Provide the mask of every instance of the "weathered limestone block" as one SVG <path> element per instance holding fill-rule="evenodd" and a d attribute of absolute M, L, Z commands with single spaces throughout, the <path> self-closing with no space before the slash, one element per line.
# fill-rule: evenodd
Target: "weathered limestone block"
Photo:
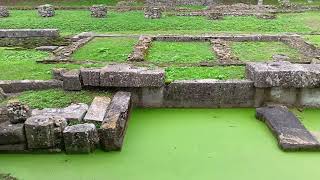
<path fill-rule="evenodd" d="M 294 88 L 288 88 L 274 87 L 270 89 L 269 94 L 267 101 L 278 104 L 284 104 L 292 106 L 296 104 L 297 100 L 297 90 Z"/>
<path fill-rule="evenodd" d="M 32 112 L 32 116 L 40 115 L 55 116 L 62 117 L 66 119 L 69 124 L 74 124 L 82 122 L 83 119 L 88 109 L 88 105 L 81 103 L 77 103 L 79 104 L 72 104 L 69 106 L 65 108 L 46 108 L 41 110 L 37 109 L 34 109 Z"/>
<path fill-rule="evenodd" d="M 278 140 L 279 146 L 284 150 L 314 150 L 320 148 L 320 143 L 316 139 L 304 126 L 295 115 L 291 112 L 285 107 L 281 106 L 269 106 L 271 107 L 256 108 L 256 115 L 257 119 L 264 121 L 266 123 Z"/>
<path fill-rule="evenodd" d="M 146 7 L 144 11 L 144 14 L 145 18 L 154 19 L 160 19 L 162 15 L 162 12 L 160 8 L 152 7 Z"/>
<path fill-rule="evenodd" d="M 0 101 L 4 100 L 7 96 L 3 89 L 0 87 Z"/>
<path fill-rule="evenodd" d="M 164 103 L 166 107 L 251 107 L 254 105 L 254 101 L 255 89 L 252 81 L 244 80 L 226 80 L 228 81 L 209 79 L 202 80 L 183 80 L 175 81 L 167 86 L 165 92 L 164 99 L 165 97 Z"/>
<path fill-rule="evenodd" d="M 164 96 L 164 87 L 160 87 L 152 88 L 144 87 L 146 88 L 141 88 L 141 95 L 139 103 L 140 108 L 141 107 L 153 107 L 151 108 L 157 107 L 161 107 L 163 106 Z"/>
<path fill-rule="evenodd" d="M 260 88 L 275 87 L 291 88 L 320 87 L 320 64 L 293 64 L 289 62 L 283 61 L 281 62 L 275 62 L 267 63 L 269 62 L 259 63 L 247 63 L 246 68 L 246 74 L 247 78 L 253 81 L 255 86 Z"/>
<path fill-rule="evenodd" d="M 38 37 L 57 38 L 59 37 L 59 30 L 57 29 L 0 29 L 0 38 L 25 38 Z"/>
<path fill-rule="evenodd" d="M 80 72 L 79 70 L 73 70 L 63 73 L 63 89 L 65 90 L 74 91 L 78 91 L 82 89 L 82 85 L 81 81 Z"/>
<path fill-rule="evenodd" d="M 305 107 L 319 108 L 320 106 L 320 88 L 304 88 L 300 90 L 299 105 Z"/>
<path fill-rule="evenodd" d="M 0 18 L 3 18 L 11 16 L 10 15 L 8 8 L 4 6 L 0 6 Z"/>
<path fill-rule="evenodd" d="M 0 123 L 4 122 L 9 121 L 8 111 L 6 106 L 0 106 Z"/>
<path fill-rule="evenodd" d="M 26 139 L 27 137 L 28 148 L 33 149 L 39 149 L 52 148 L 61 147 L 62 143 L 62 133 L 64 129 L 67 125 L 67 121 L 63 117 L 47 115 L 36 115 L 36 116 L 29 117 L 25 123 Z"/>
<path fill-rule="evenodd" d="M 138 43 L 135 46 L 133 52 L 129 55 L 128 60 L 131 61 L 144 61 L 146 55 L 150 46 L 151 46 L 152 38 L 153 37 L 147 36 L 140 36 Z"/>
<path fill-rule="evenodd" d="M 149 69 L 145 67 L 135 67 L 131 65 L 127 64 L 114 64 L 106 67 L 101 70 L 100 79 L 100 85 L 106 87 L 160 87 L 164 85 L 164 70 L 159 68 Z"/>
<path fill-rule="evenodd" d="M 121 150 L 125 134 L 131 106 L 131 93 L 129 92 L 117 92 L 114 96 L 109 107 L 109 109 L 107 115 L 104 120 L 99 130 L 98 129 L 99 134 L 101 147 L 106 151 Z"/>
<path fill-rule="evenodd" d="M 82 81 L 84 86 L 100 86 L 100 71 L 102 70 L 98 69 L 90 68 L 85 68 L 80 70 L 81 76 Z"/>
<path fill-rule="evenodd" d="M 207 18 L 210 20 L 218 20 L 223 19 L 223 14 L 218 12 L 210 12 L 207 14 Z"/>
<path fill-rule="evenodd" d="M 17 124 L 12 124 L 8 121 L 6 122 L 0 123 L 0 145 L 18 144 L 22 144 L 25 143 L 26 140 L 24 130 L 24 125 L 23 123 Z"/>
<path fill-rule="evenodd" d="M 52 52 L 56 50 L 56 48 L 57 50 L 59 46 L 41 46 L 34 48 L 39 51 L 43 51 Z"/>
<path fill-rule="evenodd" d="M 46 5 L 42 5 L 38 6 L 38 14 L 42 17 L 53 17 L 55 14 L 55 10 L 53 6 L 49 4 L 44 4 Z"/>
<path fill-rule="evenodd" d="M 12 144 L 0 145 L 0 152 L 11 152 L 9 153 L 16 152 L 27 152 L 26 150 L 27 148 L 26 143 L 21 143 L 23 144 Z"/>
<path fill-rule="evenodd" d="M 63 74 L 67 72 L 68 72 L 68 70 L 64 68 L 53 68 L 52 71 L 52 78 L 56 80 L 63 81 Z"/>
<path fill-rule="evenodd" d="M 29 118 L 31 116 L 31 112 L 30 108 L 26 105 L 23 104 L 19 102 L 10 102 L 9 104 L 8 102 L 7 109 L 8 115 L 10 122 L 14 124 L 19 123 L 24 123 L 28 117 Z"/>
<path fill-rule="evenodd" d="M 94 124 L 88 123 L 84 123 L 86 124 L 79 124 L 71 126 L 68 126 L 64 129 L 63 134 L 64 141 L 65 145 L 65 149 L 67 153 L 89 153 L 94 151 L 96 146 L 99 142 L 99 138 L 98 133 Z"/>
<path fill-rule="evenodd" d="M 106 115 L 108 107 L 111 101 L 112 100 L 108 97 L 95 97 L 88 110 L 84 118 L 84 121 L 90 123 L 100 126 Z"/>
<path fill-rule="evenodd" d="M 56 88 L 60 88 L 62 87 L 62 83 L 61 81 L 53 80 L 17 80 L 9 81 L 11 80 L 5 81 L 1 81 L 0 79 L 0 88 L 2 88 L 5 93 L 16 93 L 31 90 L 40 90 Z"/>
<path fill-rule="evenodd" d="M 106 17 L 107 13 L 107 7 L 106 7 L 103 5 L 94 5 L 90 8 L 91 14 L 91 16 L 97 18 L 102 18 Z"/>

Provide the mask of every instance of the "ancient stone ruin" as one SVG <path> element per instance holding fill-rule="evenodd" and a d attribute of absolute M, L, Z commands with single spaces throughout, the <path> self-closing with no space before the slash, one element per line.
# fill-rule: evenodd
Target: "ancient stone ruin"
<path fill-rule="evenodd" d="M 144 14 L 145 18 L 152 19 L 157 19 L 161 18 L 162 14 L 162 12 L 160 8 L 154 7 L 146 7 L 144 11 Z"/>
<path fill-rule="evenodd" d="M 55 10 L 53 6 L 49 4 L 45 4 L 45 5 L 38 6 L 38 14 L 42 17 L 53 17 L 55 14 Z"/>
<path fill-rule="evenodd" d="M 4 6 L 0 6 L 0 18 L 2 18 L 9 17 L 10 14 L 8 8 Z"/>
<path fill-rule="evenodd" d="M 94 6 L 90 7 L 91 15 L 92 17 L 99 18 L 105 18 L 107 15 L 107 7 L 106 7 L 103 5 L 92 5 Z"/>

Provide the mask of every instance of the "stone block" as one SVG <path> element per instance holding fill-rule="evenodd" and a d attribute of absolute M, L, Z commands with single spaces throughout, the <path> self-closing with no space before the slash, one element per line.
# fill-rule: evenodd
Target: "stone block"
<path fill-rule="evenodd" d="M 294 88 L 290 88 L 272 87 L 274 88 L 270 88 L 269 95 L 267 101 L 270 102 L 278 104 L 283 104 L 292 106 L 296 104 L 297 100 L 297 94 L 298 94 L 296 89 Z"/>
<path fill-rule="evenodd" d="M 299 100 L 299 105 L 305 107 L 319 108 L 320 106 L 320 88 L 302 88 L 300 92 L 300 96 L 298 102 Z"/>
<path fill-rule="evenodd" d="M 84 86 L 100 86 L 100 69 L 86 68 L 80 70 L 81 76 L 82 81 Z"/>
<path fill-rule="evenodd" d="M 141 94 L 139 106 L 144 107 L 153 107 L 151 108 L 157 107 L 161 107 L 163 106 L 164 92 L 164 87 L 149 88 L 147 87 L 145 88 L 141 88 Z"/>
<path fill-rule="evenodd" d="M 56 80 L 63 81 L 63 74 L 67 72 L 68 72 L 68 70 L 64 68 L 53 68 L 52 71 L 52 78 Z"/>
<path fill-rule="evenodd" d="M 5 93 L 16 93 L 31 90 L 40 90 L 58 88 L 62 88 L 62 83 L 61 81 L 53 80 L 25 80 L 1 81 L 0 79 L 0 88 L 2 88 Z"/>
<path fill-rule="evenodd" d="M 0 145 L 17 144 L 25 143 L 26 140 L 24 130 L 24 124 L 12 124 L 8 121 L 0 124 Z"/>
<path fill-rule="evenodd" d="M 38 14 L 42 17 L 53 17 L 55 14 L 55 10 L 53 6 L 49 4 L 44 4 L 46 5 L 42 5 L 38 6 Z"/>
<path fill-rule="evenodd" d="M 23 152 L 27 152 L 27 148 L 26 143 L 22 143 L 24 144 L 14 144 L 0 145 L 0 152 L 18 152 L 16 153 L 20 152 L 18 153 Z"/>
<path fill-rule="evenodd" d="M 164 85 L 164 81 L 165 77 L 164 74 L 164 70 L 159 68 L 149 69 L 145 67 L 135 67 L 131 65 L 125 64 L 114 64 L 106 67 L 101 70 L 100 79 L 100 85 L 106 87 L 160 87 Z"/>
<path fill-rule="evenodd" d="M 107 7 L 103 5 L 94 5 L 90 8 L 91 14 L 91 16 L 97 18 L 105 18 L 107 15 Z"/>
<path fill-rule="evenodd" d="M 63 136 L 65 144 L 65 149 L 67 153 L 89 153 L 94 151 L 97 144 L 98 144 L 99 140 L 98 133 L 94 124 L 86 123 L 84 124 L 80 124 L 66 127 L 63 132 Z"/>
<path fill-rule="evenodd" d="M 11 16 L 10 15 L 8 8 L 4 6 L 0 6 L 0 18 L 3 18 Z"/>
<path fill-rule="evenodd" d="M 145 18 L 152 19 L 160 19 L 162 15 L 162 12 L 160 8 L 154 7 L 146 7 L 144 11 L 144 14 Z"/>
<path fill-rule="evenodd" d="M 314 136 L 310 133 L 293 113 L 289 111 L 286 107 L 280 106 L 272 106 L 268 107 L 256 108 L 256 115 L 257 119 L 264 121 L 266 123 L 278 140 L 279 146 L 284 150 L 317 150 L 320 148 L 320 144 Z"/>
<path fill-rule="evenodd" d="M 75 91 L 80 91 L 82 89 L 82 85 L 81 81 L 80 72 L 79 70 L 73 70 L 63 73 L 63 88 L 64 90 Z"/>
<path fill-rule="evenodd" d="M 218 20 L 223 19 L 223 13 L 215 12 L 211 12 L 207 14 L 207 18 L 210 20 Z"/>
<path fill-rule="evenodd" d="M 0 90 L 0 101 L 2 101 L 7 98 L 7 96 L 3 89 L 1 87 Z"/>
<path fill-rule="evenodd" d="M 57 50 L 59 46 L 41 46 L 34 48 L 39 51 L 43 51 L 52 52 L 56 50 L 56 48 Z"/>
<path fill-rule="evenodd" d="M 59 33 L 58 29 L 0 29 L 0 38 L 23 38 L 40 37 L 53 38 L 57 38 L 59 37 Z"/>
<path fill-rule="evenodd" d="M 244 80 L 228 80 L 226 81 L 210 79 L 205 79 L 201 80 L 182 80 L 176 81 L 166 86 L 164 98 L 164 105 L 167 107 L 251 107 L 254 105 L 254 101 L 255 89 L 252 81 Z"/>
<path fill-rule="evenodd" d="M 8 115 L 10 122 L 14 124 L 19 123 L 24 123 L 28 117 L 29 118 L 31 115 L 31 111 L 29 107 L 29 106 L 26 105 L 19 102 L 10 102 L 12 103 L 8 103 L 7 108 Z"/>
<path fill-rule="evenodd" d="M 6 106 L 0 106 L 0 123 L 4 122 L 9 121 L 8 111 Z"/>
<path fill-rule="evenodd" d="M 272 87 L 295 88 L 301 88 L 320 87 L 320 64 L 294 64 L 284 61 L 279 62 L 271 62 L 255 63 L 247 63 L 246 67 L 246 71 L 247 79 L 254 81 L 255 87 L 263 88 Z"/>
<path fill-rule="evenodd" d="M 117 92 L 114 96 L 109 107 L 109 109 L 107 115 L 104 120 L 99 130 L 98 129 L 100 140 L 101 148 L 107 151 L 120 150 L 121 150 L 125 134 L 130 111 L 131 107 L 131 93 L 129 92 Z"/>
<path fill-rule="evenodd" d="M 95 97 L 88 110 L 84 118 L 84 121 L 90 123 L 92 123 L 99 126 L 99 128 L 101 124 L 104 119 L 105 115 L 106 117 L 107 110 L 111 101 L 112 100 L 108 97 Z"/>
<path fill-rule="evenodd" d="M 25 123 L 25 128 L 28 147 L 28 148 L 33 149 L 42 149 L 60 147 L 62 144 L 62 133 L 64 129 L 67 125 L 67 121 L 63 117 L 46 115 L 36 115 L 38 116 L 33 116 L 27 119 Z"/>
<path fill-rule="evenodd" d="M 40 115 L 55 116 L 62 117 L 67 120 L 68 123 L 71 124 L 76 124 L 82 122 L 83 119 L 88 109 L 88 105 L 81 103 L 77 103 L 79 104 L 72 104 L 69 106 L 65 108 L 46 108 L 41 110 L 37 109 L 32 110 L 32 114 L 33 116 Z"/>

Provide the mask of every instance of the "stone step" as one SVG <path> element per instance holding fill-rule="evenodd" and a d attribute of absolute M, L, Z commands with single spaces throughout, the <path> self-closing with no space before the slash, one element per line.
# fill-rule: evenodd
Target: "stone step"
<path fill-rule="evenodd" d="M 124 92 L 120 91 L 115 94 L 110 104 L 109 109 L 107 113 L 107 115 L 104 119 L 100 128 L 98 131 L 99 133 L 100 143 L 103 150 L 110 151 L 117 150 L 121 150 L 129 116 L 131 107 L 131 93 L 129 92 Z"/>
<path fill-rule="evenodd" d="M 280 147 L 284 150 L 290 151 L 295 150 L 320 150 L 320 144 L 316 138 L 310 133 L 293 113 L 289 111 L 286 107 L 282 106 L 270 106 L 268 107 L 256 108 L 256 118 L 266 123 L 276 137 L 278 141 Z"/>

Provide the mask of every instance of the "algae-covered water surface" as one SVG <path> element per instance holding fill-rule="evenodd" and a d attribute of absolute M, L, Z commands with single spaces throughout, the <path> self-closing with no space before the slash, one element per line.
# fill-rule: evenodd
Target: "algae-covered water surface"
<path fill-rule="evenodd" d="M 102 179 L 121 180 L 171 180 L 193 180 L 203 179 L 248 180 L 252 179 L 267 180 L 288 179 L 293 180 L 310 179 L 320 179 L 319 167 L 320 157 L 320 152 L 283 152 L 278 148 L 276 140 L 265 124 L 255 119 L 255 109 L 135 109 L 130 120 L 124 146 L 122 152 L 106 152 L 98 151 L 89 155 L 40 154 L 0 154 L 0 173 L 10 173 L 19 179 L 30 180 L 98 180 Z M 309 110 L 304 113 L 300 113 L 304 122 L 315 121 L 320 114 L 320 110 Z M 316 126 L 319 124 L 311 122 L 309 126 Z"/>

